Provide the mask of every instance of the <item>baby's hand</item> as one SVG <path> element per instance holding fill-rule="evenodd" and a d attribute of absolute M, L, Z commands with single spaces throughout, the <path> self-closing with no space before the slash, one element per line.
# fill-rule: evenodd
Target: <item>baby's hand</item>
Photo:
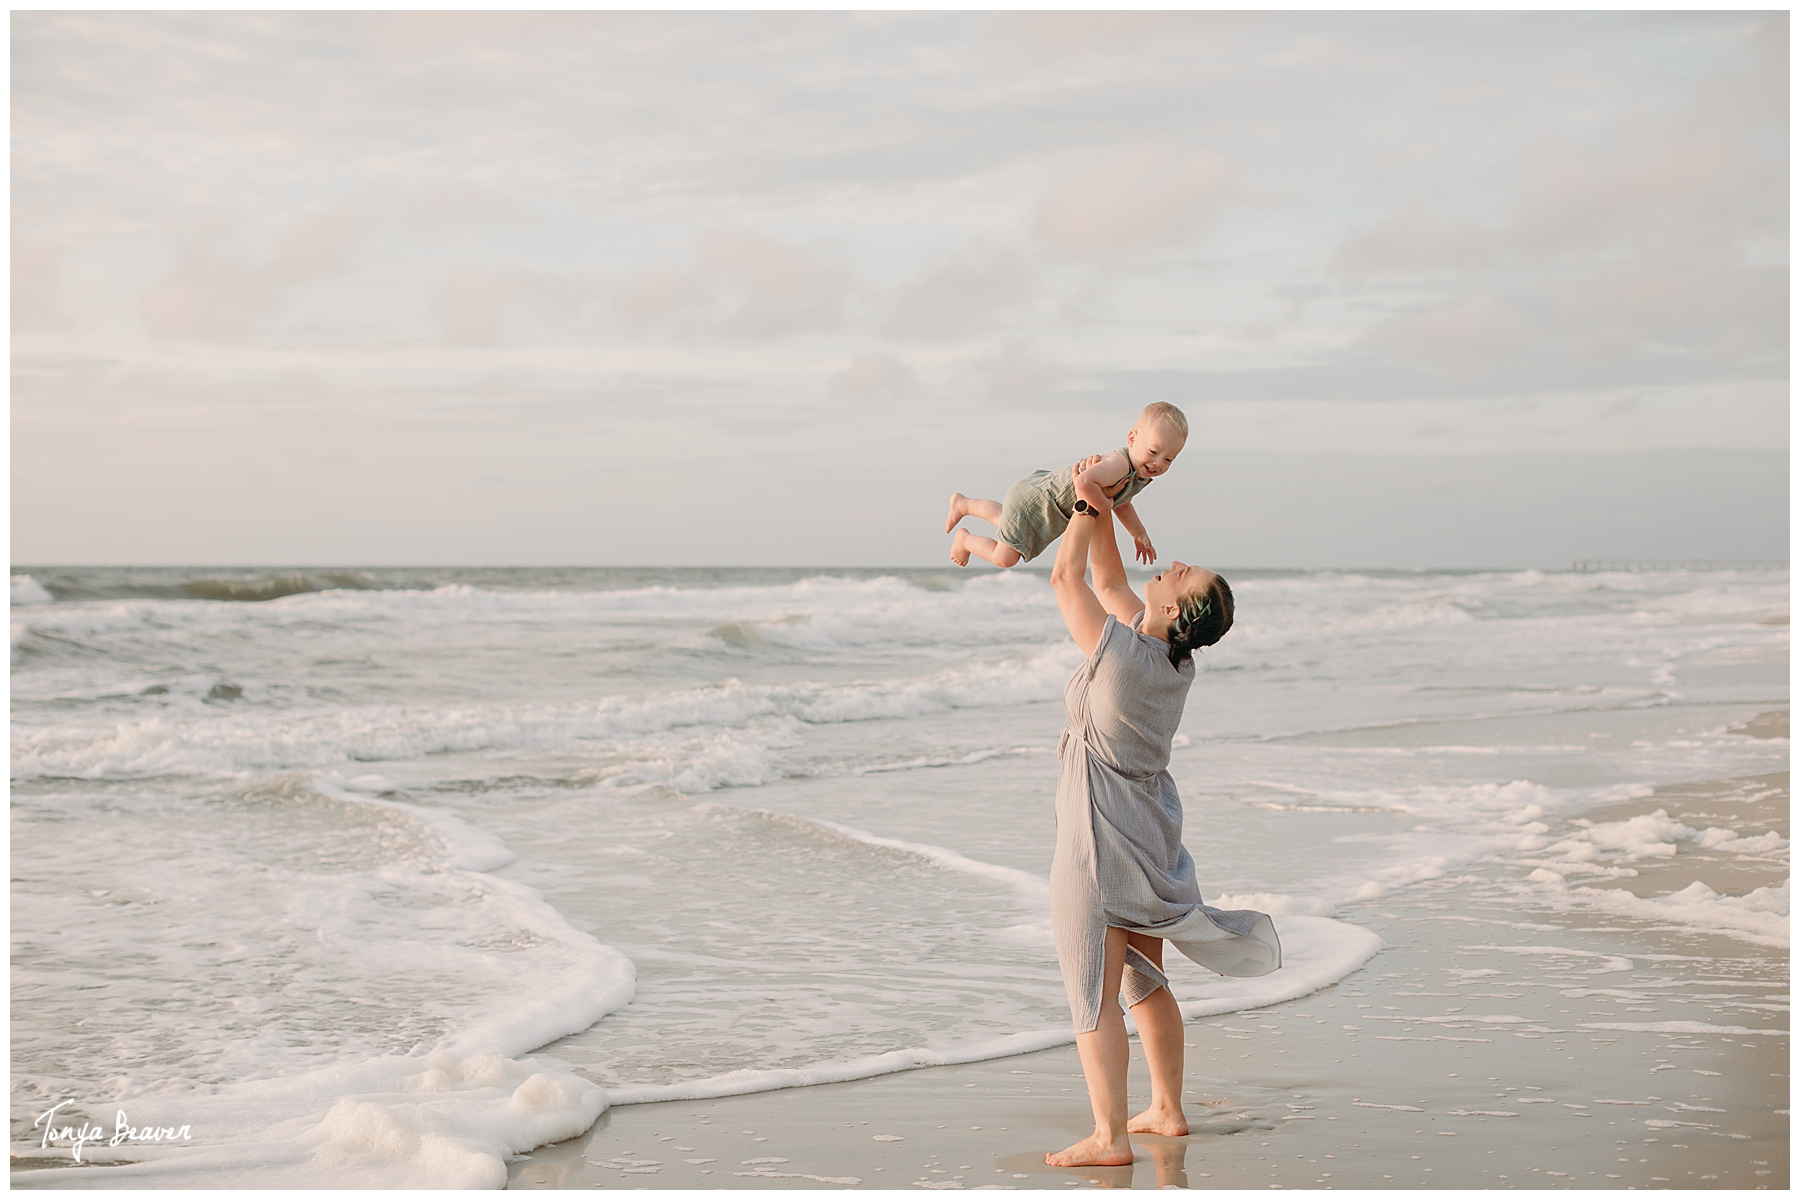
<path fill-rule="evenodd" d="M 1133 537 L 1138 562 L 1148 565 L 1156 561 L 1156 551 L 1147 537 Z"/>

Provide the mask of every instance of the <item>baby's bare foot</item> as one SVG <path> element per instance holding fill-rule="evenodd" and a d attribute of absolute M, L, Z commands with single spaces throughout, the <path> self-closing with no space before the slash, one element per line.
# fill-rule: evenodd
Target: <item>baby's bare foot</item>
<path fill-rule="evenodd" d="M 962 517 L 968 515 L 967 498 L 959 492 L 952 494 L 945 529 L 946 533 L 952 532 Z M 963 563 L 958 565 L 966 565 L 966 555 Z"/>
<path fill-rule="evenodd" d="M 951 561 L 960 567 L 967 567 L 972 552 L 967 545 L 967 532 L 959 528 L 955 532 L 950 555 Z"/>
<path fill-rule="evenodd" d="M 1117 1143 L 1104 1140 L 1096 1133 L 1072 1145 L 1061 1152 L 1046 1154 L 1045 1159 L 1047 1165 L 1062 1167 L 1093 1166 L 1117 1166 L 1130 1164 L 1133 1159 L 1132 1149 L 1128 1141 L 1122 1138 Z"/>
<path fill-rule="evenodd" d="M 1180 1109 L 1173 1110 L 1151 1107 L 1130 1118 L 1127 1124 L 1127 1131 L 1135 1133 L 1150 1133 L 1173 1137 L 1186 1136 L 1190 1131 L 1184 1114 Z"/>

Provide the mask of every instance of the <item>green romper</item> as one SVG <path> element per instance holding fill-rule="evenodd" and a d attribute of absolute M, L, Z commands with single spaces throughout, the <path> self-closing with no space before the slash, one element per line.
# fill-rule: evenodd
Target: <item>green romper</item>
<path fill-rule="evenodd" d="M 997 533 L 1000 541 L 1020 554 L 1022 561 L 1031 561 L 1063 533 L 1074 514 L 1074 505 L 1077 498 L 1074 486 L 1074 470 L 1071 464 L 1053 472 L 1039 470 L 1012 485 L 1006 494 Z M 1126 503 L 1150 484 L 1151 479 L 1139 475 L 1134 467 L 1109 498 L 1115 506 Z"/>

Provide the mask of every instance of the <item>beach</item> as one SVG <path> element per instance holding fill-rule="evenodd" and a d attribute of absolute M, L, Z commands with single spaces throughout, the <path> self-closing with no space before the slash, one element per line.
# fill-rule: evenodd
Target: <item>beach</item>
<path fill-rule="evenodd" d="M 1077 661 L 1041 577 L 927 572 L 149 574 L 39 570 L 14 614 L 14 1186 L 1013 1187 L 1787 1187 L 1787 573 L 1241 573 L 1238 629 L 1204 657 L 1172 763 L 1207 901 L 1271 913 L 1287 955 L 1266 978 L 1228 981 L 1177 960 L 1171 985 L 1188 1018 L 1188 1138 L 1136 1137 L 1133 1167 L 1054 1171 L 1041 1160 L 1091 1127 L 1044 904 L 1062 682 Z M 193 1127 L 180 1145 L 69 1148 L 36 1144 L 32 1119 L 69 1098 L 69 1113 Z"/>

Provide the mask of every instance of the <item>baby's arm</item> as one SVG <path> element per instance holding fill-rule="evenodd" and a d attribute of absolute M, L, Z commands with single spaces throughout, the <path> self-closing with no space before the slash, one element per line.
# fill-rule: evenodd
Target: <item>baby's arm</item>
<path fill-rule="evenodd" d="M 1115 507 L 1113 511 L 1119 521 L 1132 535 L 1138 561 L 1145 564 L 1153 563 L 1156 559 L 1156 553 L 1147 533 L 1131 502 L 1126 502 Z"/>
<path fill-rule="evenodd" d="M 1122 451 L 1115 451 L 1098 457 L 1098 461 L 1082 460 L 1090 465 L 1084 467 L 1078 463 L 1074 478 L 1074 487 L 1078 497 L 1103 514 L 1111 510 L 1111 503 L 1106 494 L 1108 490 L 1117 486 L 1130 472 L 1131 466 L 1127 456 Z"/>

